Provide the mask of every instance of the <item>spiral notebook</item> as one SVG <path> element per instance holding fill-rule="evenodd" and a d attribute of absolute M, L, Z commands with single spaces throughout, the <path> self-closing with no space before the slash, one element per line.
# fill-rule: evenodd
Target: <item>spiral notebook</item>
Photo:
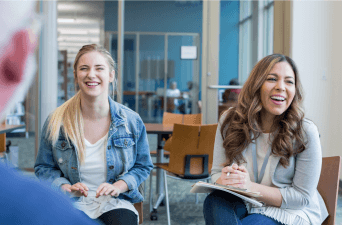
<path fill-rule="evenodd" d="M 216 190 L 224 191 L 234 195 L 248 202 L 249 202 L 258 207 L 262 207 L 263 203 L 257 200 L 256 198 L 262 197 L 261 196 L 259 192 L 252 192 L 245 189 L 235 188 L 236 187 L 208 183 L 200 181 L 193 185 L 191 190 L 189 191 L 192 193 L 208 193 L 212 192 Z"/>

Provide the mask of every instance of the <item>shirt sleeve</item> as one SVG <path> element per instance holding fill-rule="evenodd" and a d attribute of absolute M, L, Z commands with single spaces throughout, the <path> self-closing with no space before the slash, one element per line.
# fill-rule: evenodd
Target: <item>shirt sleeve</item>
<path fill-rule="evenodd" d="M 306 133 L 307 141 L 306 149 L 301 153 L 296 156 L 295 174 L 294 174 L 292 186 L 279 189 L 282 195 L 282 203 L 281 208 L 294 209 L 302 209 L 307 206 L 310 202 L 312 198 L 316 193 L 318 182 L 320 177 L 322 162 L 322 156 L 321 147 L 318 130 L 316 126 L 310 121 L 304 120 L 303 125 Z"/>
<path fill-rule="evenodd" d="M 153 168 L 153 164 L 151 159 L 149 147 L 146 130 L 145 126 L 141 120 L 140 118 L 139 120 L 140 134 L 138 138 L 136 146 L 137 146 L 137 153 L 136 160 L 133 166 L 128 172 L 121 176 L 120 176 L 119 180 L 121 180 L 125 181 L 127 185 L 129 190 L 127 194 L 132 194 L 129 192 L 136 190 L 141 183 L 147 179 L 150 173 Z"/>
<path fill-rule="evenodd" d="M 211 177 L 212 183 L 215 183 L 217 180 L 221 175 L 221 170 L 225 167 L 221 166 L 226 162 L 225 149 L 223 146 L 223 139 L 221 133 L 221 126 L 227 114 L 227 112 L 226 112 L 224 113 L 223 113 L 219 121 L 216 132 L 214 147 L 213 161 L 211 173 Z"/>

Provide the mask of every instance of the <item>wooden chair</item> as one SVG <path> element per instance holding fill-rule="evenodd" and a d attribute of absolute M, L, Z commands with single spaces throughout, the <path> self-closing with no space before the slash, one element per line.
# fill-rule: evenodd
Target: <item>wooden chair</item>
<path fill-rule="evenodd" d="M 169 163 L 156 163 L 155 166 L 164 170 L 164 190 L 166 198 L 166 202 L 168 219 L 170 225 L 170 216 L 169 207 L 167 186 L 166 171 L 172 174 L 167 176 L 175 179 L 196 181 L 201 180 L 205 180 L 209 181 L 211 165 L 213 160 L 213 151 L 217 126 L 217 124 L 207 125 L 190 125 L 174 124 L 174 129 L 172 138 L 172 142 L 170 146 L 172 153 L 170 157 Z M 153 209 L 154 217 L 157 212 L 157 209 Z M 152 187 L 150 187 L 150 196 L 152 196 Z M 150 207 L 152 207 L 152 202 L 150 202 Z M 152 179 L 151 175 L 150 179 Z M 197 201 L 197 194 L 196 199 Z"/>
<path fill-rule="evenodd" d="M 143 202 L 138 202 L 140 203 L 135 203 L 134 206 L 137 211 L 138 211 L 139 215 L 139 224 L 142 224 L 143 222 Z"/>
<path fill-rule="evenodd" d="M 177 124 L 175 123 L 182 124 L 195 124 L 199 125 L 202 124 L 202 114 L 184 114 L 186 115 L 180 114 L 176 114 L 172 113 L 164 112 L 163 117 L 163 125 L 167 126 Z M 165 143 L 163 148 L 165 151 L 164 150 L 164 155 L 165 157 L 169 157 L 170 153 L 170 146 L 172 138 L 170 137 L 166 138 L 165 136 Z M 155 150 L 150 152 L 151 156 L 156 156 L 157 154 L 157 150 L 156 152 Z"/>
<path fill-rule="evenodd" d="M 142 224 L 143 222 L 143 202 L 138 202 L 140 203 L 135 203 L 134 206 L 137 211 L 138 211 L 139 215 L 139 224 Z M 144 196 L 144 186 L 145 185 L 141 184 L 140 185 L 138 188 L 139 192 Z"/>
<path fill-rule="evenodd" d="M 173 113 L 165 112 L 163 114 L 163 125 L 172 125 L 176 123 L 182 124 L 183 122 L 183 114 L 177 114 Z"/>
<path fill-rule="evenodd" d="M 202 114 L 184 114 L 183 123 L 184 124 L 191 124 L 198 125 L 202 124 Z"/>
<path fill-rule="evenodd" d="M 338 193 L 340 173 L 341 161 L 341 156 L 335 156 L 333 157 L 324 157 L 322 161 L 322 168 L 320 178 L 317 189 L 321 195 L 326 205 L 329 215 L 326 219 L 321 225 L 333 225 L 335 224 Z"/>

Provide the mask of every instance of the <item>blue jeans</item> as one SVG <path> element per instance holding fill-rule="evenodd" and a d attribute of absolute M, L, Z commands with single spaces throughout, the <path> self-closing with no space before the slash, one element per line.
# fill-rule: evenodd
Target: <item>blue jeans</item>
<path fill-rule="evenodd" d="M 280 225 L 283 224 L 275 220 L 266 216 L 259 214 L 249 214 L 243 201 L 239 198 L 229 193 L 221 191 L 215 191 L 210 194 L 205 200 L 203 210 L 206 225 L 225 225 L 229 224 L 244 225 L 256 224 L 265 225 Z"/>

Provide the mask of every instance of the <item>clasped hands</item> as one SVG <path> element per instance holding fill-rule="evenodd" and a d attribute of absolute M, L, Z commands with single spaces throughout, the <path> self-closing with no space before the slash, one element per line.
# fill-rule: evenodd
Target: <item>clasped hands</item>
<path fill-rule="evenodd" d="M 98 188 L 96 192 L 96 198 L 103 195 L 108 195 L 110 194 L 111 196 L 118 197 L 121 192 L 119 188 L 114 185 L 116 184 L 102 183 Z M 62 185 L 61 188 L 66 191 L 70 193 L 78 194 L 87 197 L 89 189 L 88 188 L 85 184 L 79 182 L 73 185 L 67 184 Z"/>
<path fill-rule="evenodd" d="M 224 167 L 221 174 L 220 181 L 218 179 L 217 183 L 224 185 L 227 185 L 239 188 L 246 189 L 250 190 L 252 183 L 250 180 L 250 178 L 249 174 L 247 170 L 243 165 L 239 166 L 237 164 L 233 163 L 233 165 Z"/>

